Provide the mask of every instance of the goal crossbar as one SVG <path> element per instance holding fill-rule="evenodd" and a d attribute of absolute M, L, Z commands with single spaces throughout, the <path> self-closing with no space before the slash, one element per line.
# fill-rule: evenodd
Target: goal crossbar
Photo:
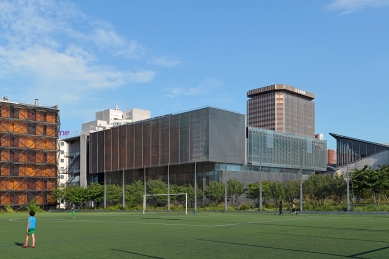
<path fill-rule="evenodd" d="M 185 214 L 187 214 L 188 203 L 187 200 L 188 200 L 187 197 L 187 193 L 174 193 L 172 194 L 147 194 L 143 195 L 143 214 L 145 214 L 146 208 L 146 201 L 147 196 L 172 196 L 185 195 Z"/>

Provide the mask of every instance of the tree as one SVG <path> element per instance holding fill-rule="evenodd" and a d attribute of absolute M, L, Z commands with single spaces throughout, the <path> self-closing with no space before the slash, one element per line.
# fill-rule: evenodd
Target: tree
<path fill-rule="evenodd" d="M 343 176 L 335 176 L 334 178 L 329 181 L 329 185 L 331 192 L 332 190 L 333 198 L 334 202 L 335 202 L 339 204 L 343 201 L 345 196 L 346 196 L 347 190 L 347 184 Z"/>
<path fill-rule="evenodd" d="M 230 196 L 231 203 L 234 207 L 235 206 L 240 195 L 241 195 L 244 193 L 245 193 L 244 183 L 239 181 L 236 179 L 231 179 L 227 181 L 227 194 L 229 198 Z"/>
<path fill-rule="evenodd" d="M 308 179 L 307 180 L 303 182 L 303 193 L 311 199 L 315 200 L 320 203 L 324 203 L 324 200 L 330 195 L 330 191 L 329 184 L 331 178 L 327 175 L 310 175 Z"/>
<path fill-rule="evenodd" d="M 96 203 L 97 203 L 103 200 L 104 198 L 104 186 L 96 182 L 94 182 L 87 186 L 85 194 L 86 196 L 86 200 L 93 201 Z M 95 204 L 95 208 L 97 205 L 98 204 Z"/>
<path fill-rule="evenodd" d="M 113 204 L 117 204 L 121 202 L 122 198 L 122 187 L 116 184 L 108 184 L 110 185 L 106 185 L 106 198 L 107 202 L 109 202 Z"/>
<path fill-rule="evenodd" d="M 74 203 L 78 206 L 82 205 L 86 200 L 86 194 L 85 196 L 86 190 L 86 189 L 82 187 L 78 186 L 67 186 L 65 192 L 65 201 L 70 203 Z"/>
<path fill-rule="evenodd" d="M 259 196 L 260 182 L 254 182 L 256 183 L 248 184 L 246 192 L 246 197 L 254 200 L 257 204 L 259 207 Z M 269 202 L 267 201 L 270 200 L 272 196 L 271 195 L 270 184 L 272 183 L 268 180 L 266 180 L 262 182 L 262 195 L 263 201 L 265 204 Z"/>
<path fill-rule="evenodd" d="M 284 185 L 286 198 L 290 203 L 293 203 L 294 199 L 295 199 L 298 197 L 299 197 L 300 188 L 300 184 L 299 181 L 287 181 L 283 183 L 285 184 Z"/>
<path fill-rule="evenodd" d="M 270 189 L 272 197 L 275 201 L 277 205 L 279 202 L 280 201 L 284 200 L 286 196 L 285 193 L 284 185 L 280 182 L 272 182 L 270 185 Z"/>
<path fill-rule="evenodd" d="M 53 190 L 50 195 L 52 200 L 58 203 L 63 203 L 65 200 L 65 192 L 66 188 L 64 187 L 59 186 Z"/>
<path fill-rule="evenodd" d="M 369 179 L 371 180 L 370 185 L 370 187 L 374 202 L 378 205 L 380 203 L 381 197 L 389 187 L 389 165 L 384 165 L 386 166 L 378 166 L 378 168 L 369 173 L 371 174 Z"/>
<path fill-rule="evenodd" d="M 188 197 L 188 202 L 192 202 L 191 203 L 195 200 L 194 189 L 194 188 L 190 183 L 189 185 L 182 188 L 183 189 L 183 193 L 187 193 Z M 198 185 L 196 189 L 197 199 L 203 195 L 203 192 Z"/>
<path fill-rule="evenodd" d="M 146 184 L 147 193 L 150 194 L 167 194 L 168 192 L 168 187 L 167 183 L 164 182 L 160 179 L 156 179 L 158 180 L 148 180 Z M 147 199 L 153 203 L 153 204 L 158 206 L 162 206 L 166 205 L 167 201 L 167 196 L 152 196 L 154 197 L 149 197 L 149 199 Z"/>
<path fill-rule="evenodd" d="M 185 186 L 181 186 L 173 184 L 173 185 L 170 186 L 170 193 L 175 193 L 173 194 L 182 193 L 186 193 L 187 191 Z M 177 196 L 171 196 L 171 200 L 179 202 L 181 204 L 183 204 L 185 201 L 185 197 L 183 195 L 179 195 Z"/>
<path fill-rule="evenodd" d="M 144 190 L 144 186 L 143 181 L 139 180 L 137 182 L 136 180 L 133 184 L 125 186 L 125 198 L 126 204 L 131 207 L 134 206 L 141 204 L 142 204 L 143 200 Z"/>
<path fill-rule="evenodd" d="M 220 203 L 223 199 L 224 195 L 224 185 L 222 182 L 218 182 L 212 181 L 214 182 L 209 182 L 209 183 L 206 188 L 206 195 L 214 205 L 216 205 Z"/>

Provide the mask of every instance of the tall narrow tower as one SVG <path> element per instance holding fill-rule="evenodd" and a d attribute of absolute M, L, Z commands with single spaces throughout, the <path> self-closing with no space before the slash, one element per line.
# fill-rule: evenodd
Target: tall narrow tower
<path fill-rule="evenodd" d="M 249 99 L 247 105 L 248 126 L 264 128 L 281 132 L 304 136 L 315 137 L 315 104 L 312 100 L 315 98 L 315 94 L 284 84 L 276 84 L 248 91 L 247 95 Z"/>

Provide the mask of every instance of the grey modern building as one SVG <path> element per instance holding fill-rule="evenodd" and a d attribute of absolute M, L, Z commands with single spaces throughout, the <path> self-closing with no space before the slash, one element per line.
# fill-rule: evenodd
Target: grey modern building
<path fill-rule="evenodd" d="M 308 136 L 314 138 L 315 136 L 315 104 L 313 100 L 316 96 L 312 93 L 284 84 L 276 84 L 248 91 L 247 96 L 249 99 L 247 102 L 247 106 L 248 126 L 263 128 L 296 135 Z"/>
<path fill-rule="evenodd" d="M 245 127 L 245 115 L 210 107 L 176 114 L 163 116 L 116 127 L 107 130 L 90 133 L 89 154 L 89 181 L 104 181 L 102 177 L 106 175 L 106 183 L 121 184 L 123 180 L 127 183 L 131 183 L 137 180 L 152 179 L 161 179 L 177 185 L 194 184 L 194 171 L 199 182 L 204 179 L 208 181 L 224 181 L 224 175 L 229 179 L 235 178 L 249 184 L 256 181 L 259 171 L 263 172 L 264 180 L 281 181 L 300 179 L 299 173 L 301 168 L 304 176 L 308 176 L 316 171 L 325 171 L 327 158 L 326 141 L 308 137 L 289 134 L 253 127 Z"/>
<path fill-rule="evenodd" d="M 102 181 L 101 176 L 105 173 L 107 183 L 121 183 L 124 174 L 125 182 L 131 182 L 144 179 L 144 173 L 147 179 L 166 179 L 168 171 L 171 184 L 193 184 L 193 173 L 196 169 L 199 180 L 205 177 L 210 180 L 219 180 L 219 172 L 220 164 L 228 164 L 245 165 L 245 115 L 210 107 L 200 109 L 176 114 L 163 116 L 120 126 L 90 134 L 90 147 L 89 158 L 90 164 L 89 171 L 91 178 L 100 176 L 98 181 Z"/>

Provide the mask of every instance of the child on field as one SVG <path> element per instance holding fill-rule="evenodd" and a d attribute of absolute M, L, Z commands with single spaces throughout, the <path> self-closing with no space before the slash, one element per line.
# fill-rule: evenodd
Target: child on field
<path fill-rule="evenodd" d="M 23 244 L 23 247 L 26 248 L 28 247 L 29 234 L 32 238 L 32 244 L 30 248 L 35 248 L 35 235 L 36 223 L 35 212 L 31 210 L 29 213 L 30 217 L 29 216 L 26 230 L 26 237 L 25 244 Z"/>
<path fill-rule="evenodd" d="M 279 206 L 279 215 L 283 215 L 283 210 L 282 212 L 283 208 L 282 201 L 280 201 Z"/>
<path fill-rule="evenodd" d="M 292 215 L 295 214 L 297 214 L 296 210 L 295 205 L 296 204 L 292 203 Z"/>
<path fill-rule="evenodd" d="M 73 203 L 71 207 L 72 215 L 73 220 L 75 217 L 75 206 Z"/>

